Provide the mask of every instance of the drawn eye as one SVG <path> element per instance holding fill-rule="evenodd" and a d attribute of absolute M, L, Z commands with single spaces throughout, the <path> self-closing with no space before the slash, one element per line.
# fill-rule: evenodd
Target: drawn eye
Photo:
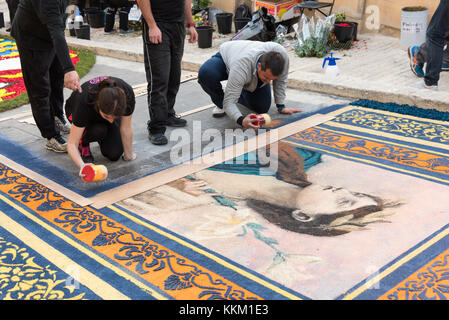
<path fill-rule="evenodd" d="M 365 194 L 356 192 L 352 192 L 351 194 L 357 197 L 365 197 Z"/>
<path fill-rule="evenodd" d="M 355 204 L 355 201 L 349 199 L 343 198 L 342 198 L 337 201 L 338 206 L 351 206 Z"/>
<path fill-rule="evenodd" d="M 294 210 L 292 213 L 292 217 L 296 220 L 303 222 L 307 222 L 313 220 L 313 218 L 311 217 L 299 210 Z"/>

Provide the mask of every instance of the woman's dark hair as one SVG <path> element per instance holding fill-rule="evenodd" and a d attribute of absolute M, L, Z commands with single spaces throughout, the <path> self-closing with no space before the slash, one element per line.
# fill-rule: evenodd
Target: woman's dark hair
<path fill-rule="evenodd" d="M 261 56 L 259 61 L 261 65 L 261 69 L 265 72 L 269 68 L 272 74 L 272 75 L 276 77 L 280 75 L 284 69 L 285 64 L 285 60 L 281 53 L 275 51 L 271 51 L 266 53 Z"/>
<path fill-rule="evenodd" d="M 98 87 L 97 96 L 95 103 L 95 108 L 98 112 L 100 111 L 105 114 L 119 117 L 125 115 L 127 107 L 127 101 L 125 92 L 122 88 L 118 87 L 117 82 L 111 79 L 105 79 L 99 83 Z"/>

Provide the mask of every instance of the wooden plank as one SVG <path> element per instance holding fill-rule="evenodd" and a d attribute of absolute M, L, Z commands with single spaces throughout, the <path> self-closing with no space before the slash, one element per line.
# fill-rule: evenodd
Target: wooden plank
<path fill-rule="evenodd" d="M 267 131 L 237 144 L 215 151 L 212 153 L 157 173 L 153 174 L 118 187 L 98 194 L 90 199 L 93 207 L 99 209 L 125 199 L 173 181 L 223 162 L 234 158 L 276 142 L 296 133 L 331 120 L 335 117 L 328 115 L 317 114 L 312 116 L 278 128 Z"/>
<path fill-rule="evenodd" d="M 0 118 L 0 122 L 9 120 L 18 119 L 24 117 L 33 115 L 31 111 L 25 111 L 11 116 Z"/>
<path fill-rule="evenodd" d="M 0 162 L 5 165 L 12 169 L 29 178 L 39 183 L 57 193 L 78 204 L 81 206 L 86 206 L 91 204 L 92 200 L 84 197 L 74 192 L 35 172 L 27 168 L 4 156 L 0 154 Z"/>
<path fill-rule="evenodd" d="M 141 84 L 140 84 L 133 86 L 135 97 L 139 97 L 147 94 L 147 83 L 143 83 Z M 197 79 L 198 75 L 197 73 L 191 73 L 189 74 L 183 75 L 181 78 L 180 83 L 182 83 L 196 79 Z"/>
<path fill-rule="evenodd" d="M 209 109 L 213 108 L 216 105 L 214 104 L 211 104 L 207 105 L 190 110 L 179 114 L 180 117 L 182 117 L 193 114 L 199 112 Z"/>

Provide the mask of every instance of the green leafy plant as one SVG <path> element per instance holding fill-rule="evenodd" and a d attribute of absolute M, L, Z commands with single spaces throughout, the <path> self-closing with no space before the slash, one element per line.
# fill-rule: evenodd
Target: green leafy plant
<path fill-rule="evenodd" d="M 327 45 L 327 43 L 322 41 L 322 39 L 313 38 L 309 38 L 305 40 L 303 45 L 299 46 L 298 45 L 295 49 L 296 54 L 300 57 L 318 57 L 320 58 L 325 56 L 329 52 L 329 48 Z"/>
<path fill-rule="evenodd" d="M 193 8 L 197 10 L 205 8 L 211 5 L 212 1 L 210 0 L 193 0 L 192 5 L 193 3 Z"/>
<path fill-rule="evenodd" d="M 341 12 L 336 15 L 336 19 L 335 22 L 339 22 L 346 21 L 346 17 L 345 12 Z"/>

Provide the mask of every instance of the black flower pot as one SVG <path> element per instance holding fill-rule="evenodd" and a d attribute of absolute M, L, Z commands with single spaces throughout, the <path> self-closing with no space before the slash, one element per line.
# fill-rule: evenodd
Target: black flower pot
<path fill-rule="evenodd" d="M 234 19 L 234 23 L 235 31 L 236 33 L 245 27 L 251 20 L 251 18 L 236 18 Z"/>
<path fill-rule="evenodd" d="M 77 38 L 82 39 L 90 40 L 90 25 L 88 24 L 82 24 L 84 25 L 79 25 L 81 26 L 77 29 L 75 29 L 75 31 Z"/>
<path fill-rule="evenodd" d="M 227 34 L 231 33 L 232 26 L 232 22 L 233 14 L 231 13 L 218 13 L 215 15 L 217 22 L 218 28 L 218 32 L 221 34 Z"/>
<path fill-rule="evenodd" d="M 88 15 L 88 21 L 91 27 L 94 28 L 104 28 L 105 16 L 104 11 L 98 10 L 99 11 L 89 12 Z"/>
<path fill-rule="evenodd" d="M 196 28 L 198 35 L 198 47 L 201 48 L 208 48 L 212 47 L 213 26 L 198 26 L 200 27 L 196 27 Z"/>
<path fill-rule="evenodd" d="M 353 40 L 354 34 L 354 26 L 351 22 L 343 21 L 339 21 L 341 22 L 336 22 L 334 26 L 334 32 L 337 39 L 340 43 L 345 43 L 351 40 Z"/>

